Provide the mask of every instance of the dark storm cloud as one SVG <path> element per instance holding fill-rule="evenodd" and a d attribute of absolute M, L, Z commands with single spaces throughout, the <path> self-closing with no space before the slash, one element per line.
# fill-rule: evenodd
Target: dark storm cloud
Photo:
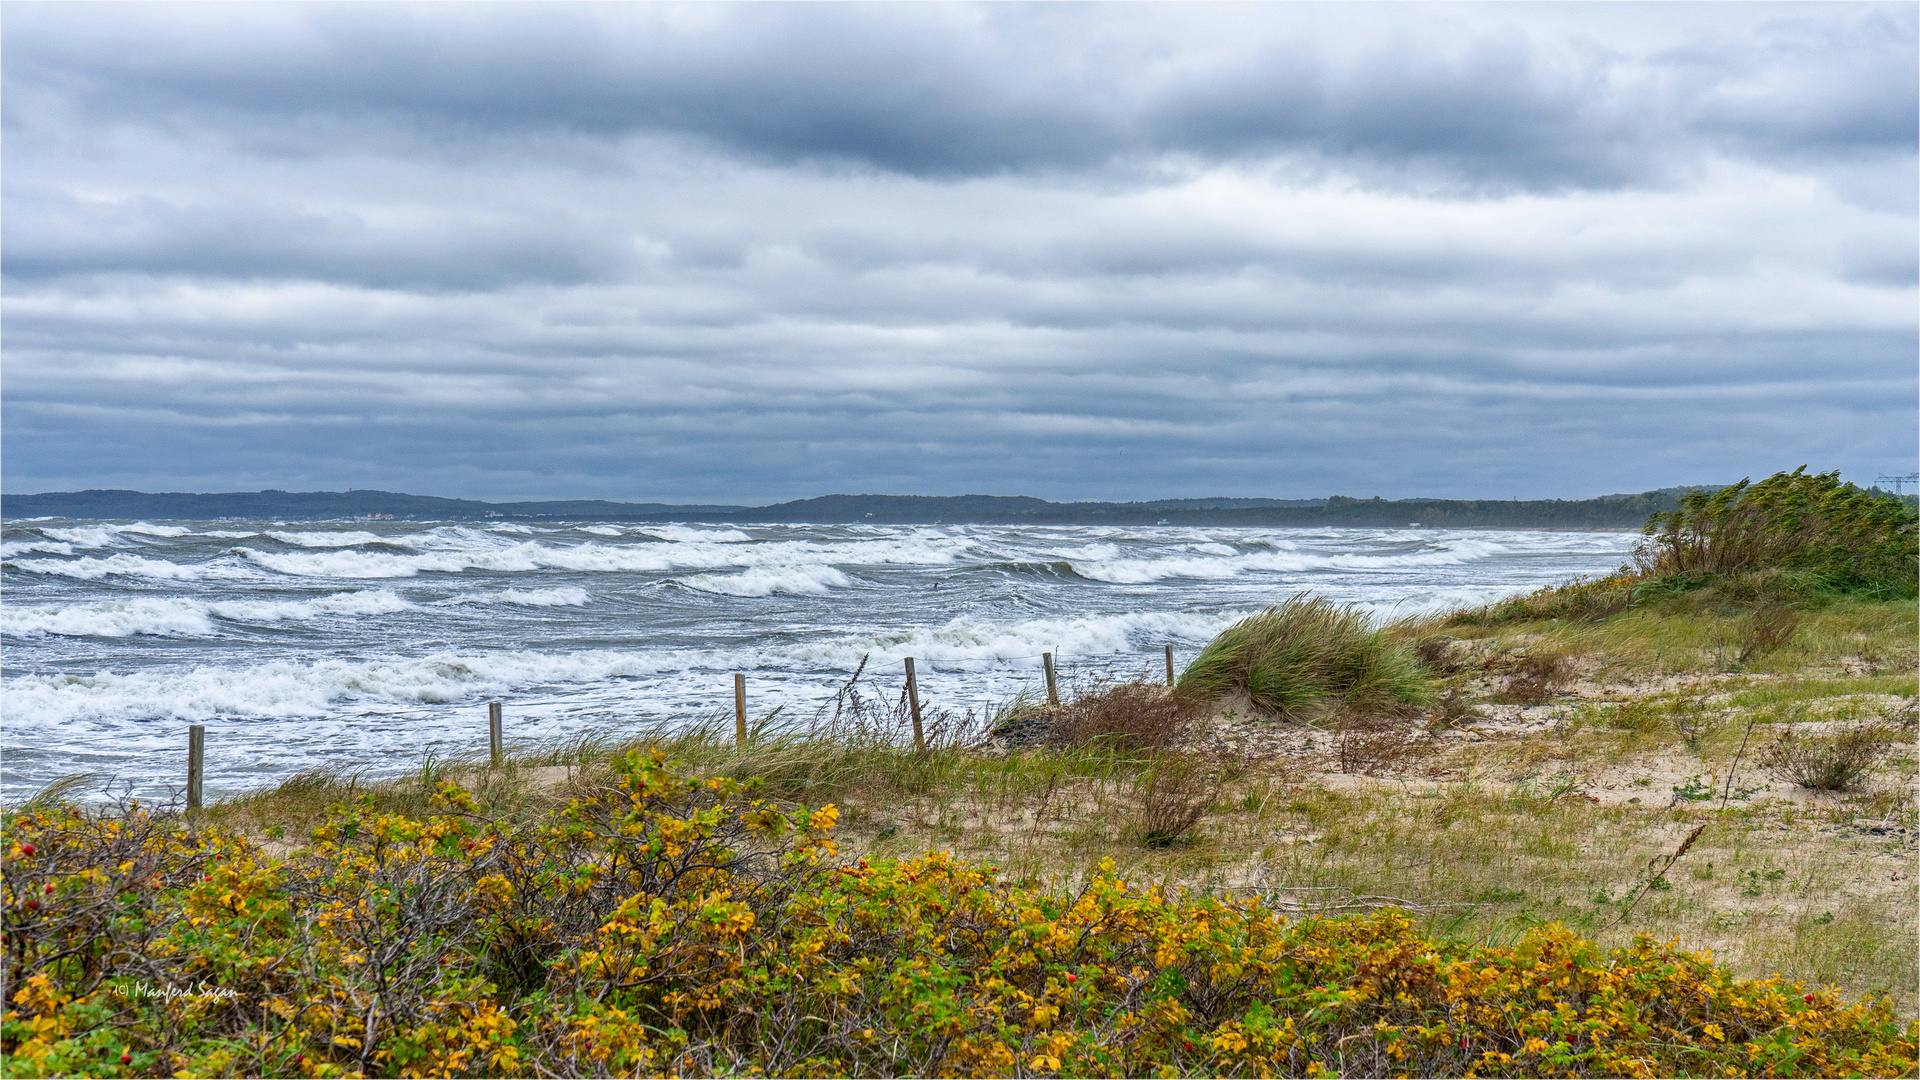
<path fill-rule="evenodd" d="M 1131 497 L 1202 493 L 1579 494 L 1814 465 L 1908 469 L 1914 435 L 1915 8 L 1871 5 L 1119 5 L 63 6 L 12 3 L 4 36 L 7 488 L 382 487 L 479 496 L 767 500 L 843 489 Z"/>
<path fill-rule="evenodd" d="M 701 12 L 641 5 L 542 6 L 511 8 L 309 6 L 250 12 L 113 7 L 88 15 L 16 6 L 5 47 L 10 81 L 58 89 L 63 103 L 98 121 L 162 119 L 190 126 L 223 116 L 236 136 L 296 152 L 303 139 L 331 135 L 471 142 L 502 131 L 685 135 L 774 161 L 838 159 L 916 175 L 949 176 L 1038 167 L 1077 168 L 1167 152 L 1229 158 L 1297 150 L 1480 183 L 1525 187 L 1618 186 L 1691 161 L 1708 144 L 1755 154 L 1912 151 L 1916 141 L 1914 11 L 1908 6 L 1818 12 L 1785 7 L 1744 41 L 1627 55 L 1590 40 L 1544 40 L 1494 13 L 1311 5 L 1168 9 L 1097 5 L 978 8 L 748 5 Z"/>

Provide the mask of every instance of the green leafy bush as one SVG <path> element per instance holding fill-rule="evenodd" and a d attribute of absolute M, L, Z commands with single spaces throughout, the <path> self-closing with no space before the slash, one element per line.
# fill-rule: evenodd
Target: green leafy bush
<path fill-rule="evenodd" d="M 1839 480 L 1837 471 L 1809 476 L 1804 468 L 1778 473 L 1758 483 L 1741 482 L 1713 492 L 1693 492 L 1682 496 L 1678 510 L 1652 515 L 1645 528 L 1646 539 L 1634 556 L 1639 570 L 1654 586 L 1679 589 L 1760 577 L 1757 588 L 1793 592 L 1842 592 L 1887 599 L 1915 596 L 1920 547 L 1914 508 L 1899 500 L 1869 493 Z"/>
<path fill-rule="evenodd" d="M 1176 686 L 1180 695 L 1208 701 L 1237 690 L 1244 692 L 1254 705 L 1286 719 L 1328 708 L 1362 711 L 1425 704 L 1435 697 L 1429 675 L 1416 658 L 1390 636 L 1368 625 L 1363 613 L 1320 597 L 1300 596 L 1239 621 L 1219 634 L 1184 671 Z"/>

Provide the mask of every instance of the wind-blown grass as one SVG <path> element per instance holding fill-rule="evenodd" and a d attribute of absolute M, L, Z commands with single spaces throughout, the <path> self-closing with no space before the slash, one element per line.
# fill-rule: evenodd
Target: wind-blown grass
<path fill-rule="evenodd" d="M 1176 689 L 1183 696 L 1212 700 L 1236 691 L 1244 692 L 1254 705 L 1285 719 L 1330 709 L 1375 710 L 1424 704 L 1433 699 L 1434 691 L 1427 671 L 1393 636 L 1369 626 L 1361 612 L 1321 597 L 1301 596 L 1242 620 L 1219 634 L 1183 672 Z"/>
<path fill-rule="evenodd" d="M 1777 473 L 1755 485 L 1745 480 L 1712 493 L 1693 492 L 1683 496 L 1676 511 L 1652 515 L 1645 529 L 1647 538 L 1634 557 L 1640 571 L 1649 581 L 1677 590 L 1742 582 L 1755 593 L 1847 593 L 1888 599 L 1914 597 L 1920 564 L 1920 543 L 1914 507 L 1840 482 L 1837 471 L 1808 476 L 1804 466 L 1789 473 Z"/>
<path fill-rule="evenodd" d="M 1786 606 L 1810 611 L 1844 600 L 1903 600 L 1920 594 L 1920 520 L 1913 505 L 1840 482 L 1837 472 L 1807 475 L 1803 467 L 1752 483 L 1745 480 L 1716 491 L 1683 495 L 1678 510 L 1651 516 L 1630 565 L 1598 578 L 1581 578 L 1475 609 L 1454 612 L 1441 622 L 1449 626 L 1499 626 L 1532 621 L 1599 622 L 1631 609 L 1660 607 L 1668 614 L 1733 607 L 1753 609 L 1752 634 L 1744 649 L 1743 663 L 1773 649 L 1793 635 Z"/>

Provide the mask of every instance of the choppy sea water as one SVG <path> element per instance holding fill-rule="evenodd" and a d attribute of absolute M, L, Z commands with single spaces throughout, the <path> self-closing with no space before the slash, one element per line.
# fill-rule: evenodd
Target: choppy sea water
<path fill-rule="evenodd" d="M 208 797 L 256 788 L 312 768 L 386 776 L 417 767 L 425 754 L 467 753 L 486 746 L 485 702 L 504 701 L 509 745 L 730 711 L 733 672 L 747 672 L 751 712 L 810 715 L 866 657 L 868 675 L 896 693 L 903 657 L 914 657 L 926 706 L 978 711 L 1040 686 L 1041 653 L 1053 651 L 1064 671 L 1160 675 L 1165 644 L 1183 661 L 1231 621 L 1304 591 L 1362 605 L 1382 618 L 1472 604 L 1620 566 L 1636 537 L 1602 532 L 1107 527 L 345 523 L 103 522 L 46 519 L 7 522 L 0 552 L 0 634 L 4 640 L 0 786 L 11 801 L 60 776 L 87 771 L 153 798 L 183 785 L 187 725 L 208 725 Z"/>

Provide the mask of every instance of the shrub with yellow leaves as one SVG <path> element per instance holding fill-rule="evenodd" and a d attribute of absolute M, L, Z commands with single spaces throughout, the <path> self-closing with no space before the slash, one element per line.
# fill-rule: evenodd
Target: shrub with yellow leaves
<path fill-rule="evenodd" d="M 487 819 L 463 789 L 445 784 L 432 817 L 376 814 L 368 803 L 336 807 L 305 848 L 273 860 L 243 838 L 142 808 L 25 807 L 3 821 L 6 1011 L 0 1032 L 5 1075 L 530 1076 L 685 1075 L 1379 1075 L 1446 1076 L 1913 1075 L 1919 1027 L 1879 1000 L 1853 1002 L 1780 980 L 1738 981 L 1704 957 L 1645 939 L 1608 953 L 1552 925 L 1505 949 L 1428 938 L 1396 911 L 1343 919 L 1289 919 L 1255 901 L 1235 902 L 1130 888 L 1107 863 L 1076 893 L 1017 887 L 941 852 L 901 861 L 839 865 L 831 836 L 836 810 L 776 807 L 749 782 L 684 777 L 658 754 L 629 756 L 614 784 L 535 827 Z"/>

